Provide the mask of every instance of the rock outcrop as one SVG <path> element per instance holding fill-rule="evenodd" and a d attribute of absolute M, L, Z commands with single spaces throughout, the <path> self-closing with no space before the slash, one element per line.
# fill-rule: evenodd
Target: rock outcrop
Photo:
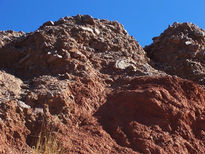
<path fill-rule="evenodd" d="M 153 58 L 161 55 L 165 57 L 167 53 L 158 52 L 155 44 L 145 48 L 151 61 L 144 50 L 133 37 L 128 35 L 121 24 L 115 21 L 101 20 L 93 18 L 87 15 L 79 15 L 72 17 L 62 18 L 55 22 L 50 21 L 45 23 L 35 32 L 28 33 L 8 31 L 0 33 L 0 86 L 0 153 L 31 153 L 31 147 L 35 146 L 39 138 L 39 134 L 50 133 L 63 148 L 64 153 L 203 153 L 205 144 L 205 91 L 203 87 L 191 81 L 182 78 L 190 79 L 199 83 L 199 77 L 192 74 L 184 74 L 171 73 L 155 64 L 163 65 L 163 61 Z M 204 37 L 191 37 L 193 34 L 182 27 L 176 30 L 176 26 L 167 32 L 174 34 L 181 30 L 186 35 L 202 48 Z M 166 65 L 177 65 L 181 62 L 169 63 L 167 58 Z M 175 48 L 185 49 L 183 43 L 181 46 Z M 181 78 L 170 76 L 173 74 L 180 76 Z M 169 34 L 162 34 L 164 38 Z M 200 30 L 198 36 L 204 31 Z M 178 50 L 172 55 L 177 55 Z"/>
<path fill-rule="evenodd" d="M 63 18 L 55 22 L 48 22 L 42 25 L 37 31 L 27 34 L 21 35 L 8 44 L 4 45 L 0 50 L 1 61 L 0 62 L 0 67 L 5 69 L 18 76 L 21 78 L 31 78 L 37 76 L 50 74 L 54 75 L 66 73 L 78 76 L 82 76 L 86 73 L 88 69 L 95 68 L 93 69 L 103 74 L 114 75 L 123 75 L 131 74 L 135 76 L 138 75 L 147 75 L 156 74 L 157 71 L 152 68 L 147 62 L 148 60 L 142 47 L 137 43 L 135 39 L 127 34 L 122 25 L 117 22 L 110 22 L 112 21 L 94 19 L 89 16 L 81 16 L 80 15 L 71 18 L 67 17 Z M 1 32 L 6 34 L 8 32 Z"/>
<path fill-rule="evenodd" d="M 191 23 L 175 23 L 167 29 L 158 37 L 153 38 L 153 42 L 150 46 L 146 46 L 145 49 L 149 58 L 152 59 L 153 63 L 152 65 L 157 69 L 162 70 L 169 74 L 174 75 L 191 80 L 201 84 L 205 84 L 204 78 L 205 76 L 204 66 L 205 64 L 204 58 L 205 54 L 205 31 L 202 29 Z"/>

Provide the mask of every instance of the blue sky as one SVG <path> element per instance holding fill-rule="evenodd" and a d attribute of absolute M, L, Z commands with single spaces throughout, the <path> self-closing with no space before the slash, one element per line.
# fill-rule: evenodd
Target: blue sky
<path fill-rule="evenodd" d="M 104 19 L 112 20 L 116 20 L 123 24 L 128 33 L 136 38 L 142 46 L 150 44 L 152 41 L 152 37 L 157 36 L 167 28 L 171 24 L 176 21 L 179 22 L 192 22 L 200 27 L 205 29 L 205 0 L 174 0 L 170 1 L 166 0 L 104 0 L 100 1 L 94 0 L 0 0 L 0 30 L 6 30 L 11 29 L 17 31 L 21 31 L 28 32 L 36 30 L 40 25 L 49 20 L 57 21 L 60 17 L 69 16 L 73 16 L 79 14 L 88 14 L 94 17 Z"/>

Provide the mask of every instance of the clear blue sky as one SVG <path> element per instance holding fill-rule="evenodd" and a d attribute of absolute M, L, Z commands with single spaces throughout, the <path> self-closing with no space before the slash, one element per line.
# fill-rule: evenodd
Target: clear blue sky
<path fill-rule="evenodd" d="M 179 22 L 192 22 L 196 24 L 200 27 L 205 29 L 205 0 L 0 0 L 0 30 L 6 30 L 11 29 L 17 31 L 21 31 L 28 32 L 36 30 L 40 25 L 49 20 L 53 21 L 57 20 L 61 17 L 68 16 L 73 16 L 79 14 L 88 14 L 94 17 L 103 19 L 116 20 L 123 24 L 128 33 L 136 38 L 142 46 L 152 43 L 152 37 L 157 36 L 171 24 L 176 21 Z"/>

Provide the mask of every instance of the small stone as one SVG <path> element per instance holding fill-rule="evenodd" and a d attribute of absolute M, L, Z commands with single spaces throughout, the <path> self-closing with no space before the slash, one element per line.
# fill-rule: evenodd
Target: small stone
<path fill-rule="evenodd" d="M 61 55 L 57 54 L 53 55 L 61 59 L 62 58 L 63 58 Z"/>
<path fill-rule="evenodd" d="M 115 64 L 115 68 L 119 69 L 123 69 L 123 70 L 129 67 L 134 67 L 133 64 L 131 64 L 129 60 L 125 59 L 126 60 L 117 60 Z"/>
<path fill-rule="evenodd" d="M 186 41 L 185 44 L 188 45 L 192 44 L 192 42 L 190 41 Z"/>
<path fill-rule="evenodd" d="M 44 113 L 43 108 L 35 108 L 34 111 L 35 114 L 40 114 L 38 113 L 43 114 Z"/>
<path fill-rule="evenodd" d="M 82 27 L 84 26 L 80 27 L 81 29 L 92 33 L 94 34 L 94 33 L 92 29 L 88 27 Z"/>
<path fill-rule="evenodd" d="M 96 24 L 95 23 L 94 19 L 90 16 L 89 15 L 86 15 L 82 16 L 82 21 L 88 24 L 92 25 Z"/>
<path fill-rule="evenodd" d="M 52 50 L 52 51 L 46 53 L 49 55 L 53 55 L 57 53 L 57 51 L 56 50 Z"/>
<path fill-rule="evenodd" d="M 98 36 L 100 33 L 100 31 L 96 28 L 95 27 L 94 31 Z"/>
<path fill-rule="evenodd" d="M 32 107 L 26 104 L 22 101 L 18 101 L 18 105 L 19 107 L 28 109 Z"/>
<path fill-rule="evenodd" d="M 45 23 L 44 22 L 43 27 L 46 26 L 54 26 L 54 22 L 53 21 L 49 21 Z"/>

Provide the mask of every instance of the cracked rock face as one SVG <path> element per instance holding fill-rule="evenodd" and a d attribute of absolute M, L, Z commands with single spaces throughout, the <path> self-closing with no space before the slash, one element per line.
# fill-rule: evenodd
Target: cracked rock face
<path fill-rule="evenodd" d="M 55 22 L 51 21 L 46 22 L 36 31 L 28 33 L 8 31 L 0 32 L 0 149 L 0 153 L 31 153 L 31 147 L 36 145 L 39 134 L 51 133 L 62 147 L 65 153 L 188 153 L 205 152 L 204 131 L 204 105 L 205 93 L 203 88 L 193 82 L 165 74 L 167 73 L 174 74 L 198 82 L 204 75 L 195 76 L 192 70 L 203 71 L 203 58 L 199 54 L 203 55 L 204 31 L 191 24 L 175 24 L 167 30 L 159 37 L 154 39 L 154 44 L 145 48 L 151 61 L 144 50 L 133 37 L 128 35 L 122 25 L 115 21 L 102 20 L 94 18 L 88 15 L 78 15 L 73 17 L 64 17 Z M 175 67 L 182 70 L 181 75 L 171 70 Z M 182 61 L 187 63 L 186 70 L 181 68 Z M 174 61 L 174 57 L 178 55 L 181 57 Z M 187 75 L 187 69 L 191 72 Z M 197 53 L 200 58 L 196 59 Z M 168 52 L 172 58 L 169 59 Z"/>
<path fill-rule="evenodd" d="M 146 50 L 148 57 L 154 62 L 153 66 L 158 69 L 164 71 L 169 74 L 176 75 L 183 78 L 189 79 L 201 84 L 205 84 L 204 80 L 205 74 L 204 68 L 205 60 L 204 62 L 205 40 L 205 31 L 193 24 L 189 23 L 175 23 L 167 29 L 158 37 L 153 38 L 153 43 L 150 45 L 145 47 L 145 52 Z"/>

